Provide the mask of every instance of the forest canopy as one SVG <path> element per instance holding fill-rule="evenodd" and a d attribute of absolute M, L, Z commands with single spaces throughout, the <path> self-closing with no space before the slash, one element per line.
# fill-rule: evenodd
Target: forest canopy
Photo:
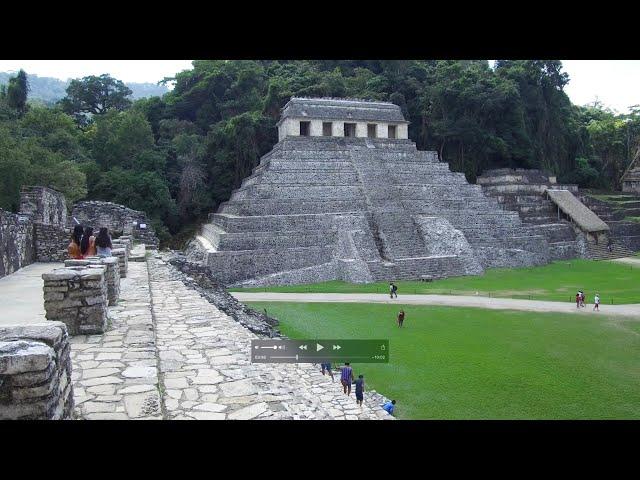
<path fill-rule="evenodd" d="M 277 141 L 276 125 L 281 109 L 291 96 L 328 96 L 390 101 L 400 106 L 409 124 L 409 136 L 421 150 L 435 150 L 453 171 L 464 172 L 471 183 L 487 168 L 540 168 L 558 176 L 559 181 L 597 189 L 619 189 L 621 176 L 640 143 L 640 107 L 632 108 L 629 114 L 618 114 L 596 103 L 588 106 L 574 106 L 563 89 L 570 80 L 558 60 L 498 60 L 492 68 L 486 60 L 369 61 L 329 60 L 315 61 L 226 61 L 206 60 L 193 62 L 193 68 L 164 80 L 176 86 L 165 95 L 134 100 L 128 87 L 108 75 L 75 79 L 68 84 L 65 97 L 50 107 L 30 104 L 28 78 L 22 71 L 0 89 L 0 207 L 16 211 L 20 186 L 37 183 L 63 191 L 70 202 L 85 198 L 113 201 L 148 213 L 164 240 L 178 247 L 204 218 L 226 200 Z"/>

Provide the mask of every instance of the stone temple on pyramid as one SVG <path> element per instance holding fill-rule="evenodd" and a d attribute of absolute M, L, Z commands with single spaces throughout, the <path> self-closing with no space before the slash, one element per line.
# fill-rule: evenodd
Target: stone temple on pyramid
<path fill-rule="evenodd" d="M 550 260 L 547 240 L 530 225 L 523 224 L 517 212 L 505 210 L 494 197 L 483 194 L 482 186 L 467 183 L 463 173 L 455 173 L 432 151 L 419 151 L 408 137 L 408 124 L 398 106 L 390 103 L 346 99 L 293 97 L 284 107 L 278 126 L 279 141 L 227 201 L 222 204 L 187 247 L 188 258 L 206 264 L 219 281 L 228 285 L 273 285 L 339 280 L 362 282 L 436 278 L 480 274 L 488 267 L 514 267 L 544 264 Z"/>

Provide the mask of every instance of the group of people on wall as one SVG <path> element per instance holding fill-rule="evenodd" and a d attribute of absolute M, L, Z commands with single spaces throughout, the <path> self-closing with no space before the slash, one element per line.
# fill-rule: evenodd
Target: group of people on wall
<path fill-rule="evenodd" d="M 98 235 L 94 237 L 94 232 L 92 227 L 82 227 L 82 225 L 75 225 L 70 243 L 68 246 L 68 253 L 70 258 L 75 259 L 82 259 L 93 256 L 104 257 L 111 257 L 112 242 L 107 227 L 101 227 Z"/>

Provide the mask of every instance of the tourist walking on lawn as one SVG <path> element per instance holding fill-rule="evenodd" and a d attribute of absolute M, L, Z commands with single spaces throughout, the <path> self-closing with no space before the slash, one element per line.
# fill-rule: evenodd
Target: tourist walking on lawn
<path fill-rule="evenodd" d="M 362 408 L 363 402 L 363 396 L 365 384 L 364 381 L 364 377 L 363 375 L 359 375 L 358 379 L 356 380 L 355 387 L 355 392 L 357 404 Z"/>
<path fill-rule="evenodd" d="M 404 310 L 401 309 L 399 313 L 397 318 L 397 322 L 399 327 L 403 327 L 404 317 L 405 319 L 405 314 Z"/>
<path fill-rule="evenodd" d="M 578 293 L 577 291 L 575 299 L 576 303 L 576 307 L 579 308 L 580 308 L 581 299 L 581 295 L 579 291 Z"/>
<path fill-rule="evenodd" d="M 96 254 L 95 240 L 95 236 L 93 236 L 93 227 L 86 227 L 81 241 L 81 250 L 83 257 L 95 256 Z"/>
<path fill-rule="evenodd" d="M 101 227 L 98 235 L 95 240 L 95 244 L 97 249 L 97 255 L 100 257 L 110 257 L 111 255 L 112 243 L 111 238 L 106 227 Z"/>
<path fill-rule="evenodd" d="M 321 363 L 321 371 L 324 376 L 325 374 L 325 369 L 331 377 L 332 381 L 334 381 L 334 376 L 331 368 L 332 368 L 330 362 L 324 362 L 326 363 Z"/>
<path fill-rule="evenodd" d="M 342 368 L 341 375 L 341 381 L 343 388 L 343 390 L 346 395 L 350 395 L 351 391 L 351 387 L 353 380 L 353 371 L 351 366 L 349 362 L 345 362 L 345 364 Z"/>
<path fill-rule="evenodd" d="M 392 281 L 390 284 L 390 298 L 394 298 L 394 294 L 396 299 L 397 297 L 397 287 Z"/>
<path fill-rule="evenodd" d="M 597 292 L 594 298 L 594 305 L 593 310 L 595 311 L 599 311 L 599 307 L 600 299 L 599 294 L 598 296 Z"/>
<path fill-rule="evenodd" d="M 81 250 L 81 243 L 83 232 L 83 227 L 80 225 L 76 225 L 74 228 L 70 244 L 68 246 L 68 253 L 71 259 L 82 259 L 83 257 Z"/>
<path fill-rule="evenodd" d="M 583 291 L 579 291 L 580 297 L 580 305 L 581 307 L 585 307 L 585 295 Z"/>

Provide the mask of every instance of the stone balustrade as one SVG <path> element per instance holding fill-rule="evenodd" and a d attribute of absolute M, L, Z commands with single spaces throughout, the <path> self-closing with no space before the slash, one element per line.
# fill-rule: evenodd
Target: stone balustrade
<path fill-rule="evenodd" d="M 111 251 L 112 256 L 117 258 L 118 261 L 120 278 L 126 278 L 127 274 L 128 266 L 128 253 L 125 247 L 121 247 L 114 245 Z"/>
<path fill-rule="evenodd" d="M 107 326 L 107 319 L 108 291 L 105 265 L 88 265 L 82 266 L 61 268 L 42 275 L 44 282 L 44 304 L 47 320 L 54 320 L 63 322 L 67 326 L 69 335 L 94 334 L 103 334 Z"/>
<path fill-rule="evenodd" d="M 74 400 L 71 373 L 70 349 L 67 327 L 63 322 L 46 322 L 30 325 L 16 325 L 0 326 L 0 420 L 47 420 L 71 419 L 73 414 Z"/>
<path fill-rule="evenodd" d="M 65 267 L 72 267 L 94 265 L 103 265 L 106 267 L 105 276 L 107 285 L 108 301 L 108 305 L 112 306 L 116 304 L 120 295 L 120 268 L 118 258 L 114 257 L 88 257 L 82 260 L 72 259 L 64 261 Z"/>

